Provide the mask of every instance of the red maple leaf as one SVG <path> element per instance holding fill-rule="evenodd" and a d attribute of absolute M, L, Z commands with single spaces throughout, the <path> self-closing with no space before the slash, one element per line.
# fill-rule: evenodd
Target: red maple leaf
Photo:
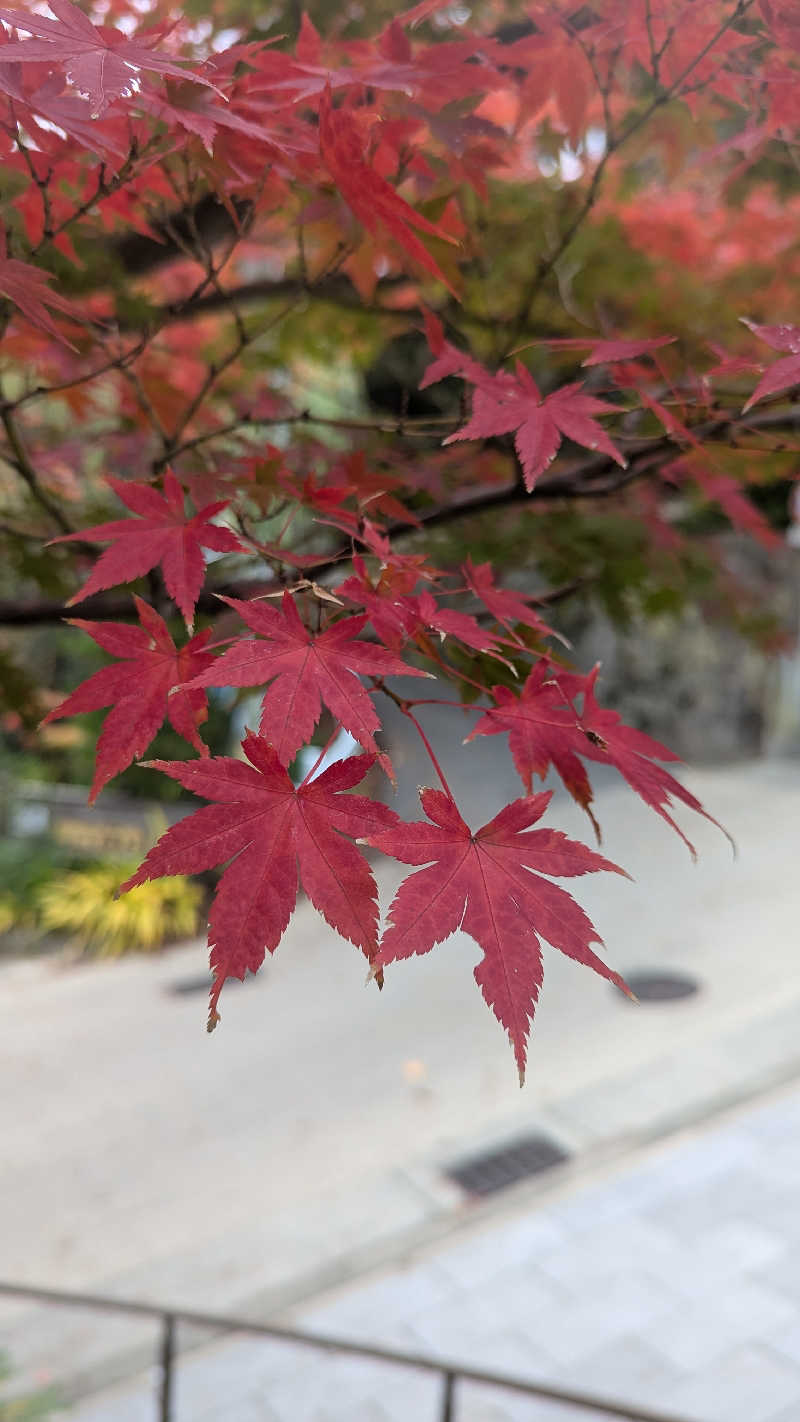
<path fill-rule="evenodd" d="M 732 354 L 721 344 L 709 341 L 707 345 L 717 358 L 717 364 L 705 372 L 705 378 L 722 378 L 732 375 L 756 372 L 761 368 L 757 362 L 742 356 Z"/>
<path fill-rule="evenodd" d="M 352 559 L 354 572 L 334 589 L 338 597 L 344 597 L 365 609 L 380 640 L 389 647 L 398 650 L 411 638 L 419 621 L 416 599 L 408 594 L 422 576 L 416 566 L 408 570 L 389 566 L 382 568 L 374 585 L 371 580 L 363 558 L 357 554 Z"/>
<path fill-rule="evenodd" d="M 423 579 L 429 582 L 436 581 L 440 574 L 429 564 L 426 554 L 401 554 L 395 551 L 387 535 L 367 518 L 364 518 L 358 537 L 364 545 L 380 562 L 382 571 L 389 571 L 394 579 L 408 579 L 405 591 L 412 591 L 418 580 Z"/>
<path fill-rule="evenodd" d="M 342 457 L 326 473 L 326 483 L 330 489 L 341 487 L 352 491 L 360 511 L 369 510 L 371 514 L 382 514 L 385 518 L 420 526 L 419 517 L 404 505 L 393 491 L 408 492 L 409 481 L 400 479 L 384 470 L 373 470 L 368 467 L 365 451 L 354 451 Z"/>
<path fill-rule="evenodd" d="M 516 768 L 529 794 L 533 776 L 544 778 L 551 764 L 572 796 L 588 813 L 600 838 L 599 828 L 591 810 L 592 788 L 580 757 L 615 767 L 642 799 L 672 826 L 695 856 L 694 847 L 669 814 L 673 797 L 718 825 L 697 799 L 656 761 L 679 762 L 680 758 L 650 736 L 623 723 L 618 713 L 599 707 L 593 692 L 599 668 L 595 667 L 589 675 L 557 671 L 541 660 L 532 670 L 519 695 L 500 685 L 491 689 L 496 704 L 478 721 L 467 740 L 476 736 L 509 732 L 509 746 Z M 582 710 L 575 704 L 583 697 Z"/>
<path fill-rule="evenodd" d="M 42 85 L 34 89 L 27 84 L 24 77 L 0 66 L 0 91 L 27 107 L 26 122 L 35 126 L 37 146 L 45 153 L 52 144 L 52 151 L 60 152 L 59 129 L 88 151 L 124 159 L 126 151 L 117 133 L 110 131 L 110 125 L 100 125 L 90 117 L 90 107 L 78 95 L 60 92 L 63 87 L 60 74 L 50 74 Z M 48 122 L 45 128 L 39 123 L 39 115 Z M 4 47 L 0 46 L 0 57 Z"/>
<path fill-rule="evenodd" d="M 301 505 L 314 509 L 319 514 L 314 522 L 336 528 L 350 536 L 356 536 L 359 525 L 359 518 L 356 512 L 345 505 L 353 499 L 356 490 L 352 484 L 336 483 L 332 488 L 328 484 L 325 475 L 308 474 L 302 479 L 291 471 L 282 469 L 277 476 L 277 483 L 289 496 Z"/>
<path fill-rule="evenodd" d="M 588 742 L 581 753 L 591 760 L 615 766 L 635 792 L 675 830 L 696 859 L 694 847 L 669 813 L 674 798 L 703 816 L 727 834 L 723 827 L 705 810 L 700 801 L 656 761 L 680 762 L 680 757 L 646 734 L 623 723 L 617 712 L 599 707 L 593 691 L 600 667 L 595 667 L 587 677 L 568 677 L 575 688 L 583 691 L 583 708 L 579 722 Z"/>
<path fill-rule="evenodd" d="M 662 477 L 674 477 L 677 482 L 684 482 L 687 476 L 696 483 L 706 498 L 717 503 L 735 528 L 742 529 L 771 551 L 784 546 L 784 539 L 770 524 L 765 516 L 750 499 L 745 489 L 739 481 L 716 466 L 712 455 L 708 456 L 699 444 L 696 453 L 692 453 L 684 459 L 672 461 L 662 469 Z"/>
<path fill-rule="evenodd" d="M 586 771 L 579 757 L 587 744 L 585 733 L 581 731 L 575 712 L 567 703 L 563 692 L 547 663 L 541 659 L 533 668 L 518 695 L 506 687 L 496 686 L 491 689 L 495 704 L 475 725 L 467 741 L 481 735 L 509 733 L 509 747 L 517 771 L 528 794 L 532 792 L 532 781 L 535 776 L 544 779 L 552 765 L 575 801 L 589 814 L 599 839 L 599 828 L 590 809 L 594 795 Z"/>
<path fill-rule="evenodd" d="M 12 302 L 31 323 L 46 331 L 65 344 L 71 345 L 53 320 L 48 309 L 59 311 L 75 320 L 81 320 L 81 312 L 69 299 L 52 290 L 49 285 L 53 278 L 50 274 L 32 265 L 13 258 L 8 258 L 5 231 L 0 230 L 0 295 Z"/>
<path fill-rule="evenodd" d="M 391 21 L 374 46 L 357 41 L 347 46 L 346 61 L 342 49 L 325 43 L 311 20 L 304 13 L 293 55 L 273 50 L 253 55 L 254 46 L 242 46 L 248 63 L 257 67 L 256 82 L 259 92 L 265 92 L 272 106 L 289 102 L 299 104 L 325 92 L 358 86 L 368 92 L 396 90 L 405 96 L 413 113 L 415 99 L 426 120 L 449 106 L 501 84 L 501 77 L 489 63 L 489 55 L 495 46 L 483 36 L 442 42 L 415 50 L 396 19 Z M 479 52 L 480 64 L 474 62 Z"/>
<path fill-rule="evenodd" d="M 460 928 L 477 942 L 485 954 L 474 975 L 487 1003 L 506 1030 L 513 1046 L 522 1084 L 525 1069 L 527 1036 L 542 982 L 541 936 L 569 957 L 588 966 L 627 992 L 623 979 L 606 966 L 589 945 L 602 942 L 587 916 L 567 892 L 540 875 L 565 877 L 603 870 L 626 872 L 557 830 L 528 828 L 541 818 L 551 797 L 549 792 L 514 801 L 473 834 L 449 794 L 429 787 L 420 792 L 423 809 L 432 823 L 417 822 L 366 835 L 366 842 L 405 863 L 431 866 L 405 878 L 394 898 L 374 966 L 379 969 L 396 960 L 426 952 Z"/>
<path fill-rule="evenodd" d="M 432 593 L 426 589 L 418 595 L 412 595 L 410 591 L 424 575 L 421 569 L 413 567 L 409 570 L 389 567 L 382 569 L 376 585 L 370 580 L 363 559 L 357 554 L 352 560 L 355 572 L 336 588 L 336 593 L 364 607 L 381 641 L 398 650 L 408 640 L 424 638 L 428 629 L 432 629 L 442 637 L 453 637 L 474 650 L 497 655 L 497 638 L 479 624 L 475 617 L 457 610 L 439 607 Z"/>
<path fill-rule="evenodd" d="M 591 354 L 581 363 L 585 368 L 604 363 L 614 363 L 632 360 L 675 342 L 677 337 L 663 336 L 654 338 L 632 339 L 616 339 L 598 340 L 591 343 L 592 347 Z"/>
<path fill-rule="evenodd" d="M 198 136 L 210 154 L 219 129 L 230 130 L 257 144 L 266 144 L 275 156 L 275 150 L 281 148 L 281 137 L 276 130 L 269 129 L 236 111 L 235 105 L 242 97 L 235 93 L 222 97 L 219 90 L 210 86 L 203 90 L 182 85 L 172 92 L 168 101 L 155 86 L 141 81 L 139 92 L 142 104 L 151 119 L 163 121 L 173 129 L 180 126 L 186 133 Z M 181 71 L 182 77 L 189 80 L 197 80 L 197 75 Z"/>
<path fill-rule="evenodd" d="M 101 555 L 84 586 L 70 601 L 72 605 L 99 591 L 139 578 L 160 563 L 168 592 L 182 612 L 187 625 L 191 630 L 195 606 L 205 577 L 205 562 L 201 549 L 208 548 L 221 553 L 244 551 L 241 542 L 230 529 L 213 524 L 212 518 L 229 505 L 227 500 L 207 505 L 190 518 L 185 514 L 183 488 L 171 472 L 166 471 L 163 495 L 149 485 L 124 481 L 111 477 L 105 479 L 126 507 L 139 516 L 137 520 L 125 519 L 112 521 L 54 539 L 52 543 L 71 541 L 112 541 L 115 545 Z"/>
<path fill-rule="evenodd" d="M 448 636 L 455 638 L 472 649 L 498 656 L 496 638 L 478 623 L 472 615 L 446 608 L 440 608 L 431 592 L 426 590 L 413 600 L 419 617 L 424 626 L 431 628 L 443 637 Z"/>
<path fill-rule="evenodd" d="M 209 918 L 209 944 L 214 977 L 209 1010 L 209 1031 L 218 1022 L 217 1003 L 225 979 L 257 972 L 267 951 L 275 951 L 295 907 L 299 880 L 315 907 L 336 931 L 360 948 L 371 962 L 377 947 L 378 910 L 376 886 L 368 864 L 349 839 L 362 839 L 398 826 L 398 816 L 384 805 L 361 796 L 340 793 L 357 786 L 375 759 L 369 755 L 338 761 L 314 779 L 295 789 L 274 748 L 263 738 L 248 732 L 242 744 L 249 763 L 225 757 L 186 762 L 154 761 L 153 766 L 212 803 L 171 827 L 151 850 L 136 873 L 121 886 L 121 893 L 150 879 L 182 873 L 198 873 L 232 859 L 220 881 Z"/>
<path fill-rule="evenodd" d="M 776 362 L 767 370 L 751 396 L 743 407 L 743 413 L 750 409 L 755 403 L 770 394 L 775 394 L 800 383 L 800 327 L 784 324 L 772 326 L 759 325 L 748 320 L 741 318 L 753 333 L 775 350 L 790 352 L 785 358 Z"/>
<path fill-rule="evenodd" d="M 412 228 L 425 232 L 452 244 L 456 239 L 420 214 L 400 197 L 392 186 L 366 161 L 360 128 L 352 113 L 346 108 L 334 108 L 328 86 L 320 97 L 319 118 L 320 153 L 338 190 L 362 225 L 375 236 L 387 231 L 414 260 L 456 294 L 451 284 Z"/>
<path fill-rule="evenodd" d="M 585 447 L 605 453 L 625 468 L 625 460 L 593 415 L 615 411 L 619 408 L 585 393 L 580 382 L 564 386 L 543 398 L 530 372 L 518 362 L 515 376 L 503 371 L 494 376 L 487 375 L 474 389 L 472 417 L 464 427 L 444 440 L 445 444 L 467 439 L 481 439 L 514 432 L 516 449 L 522 466 L 526 489 L 531 492 L 538 477 L 554 459 L 564 436 Z"/>
<path fill-rule="evenodd" d="M 434 313 L 426 309 L 424 315 L 425 335 L 434 360 L 425 370 L 419 384 L 421 390 L 455 374 L 476 384 L 483 378 L 490 378 L 484 367 L 466 352 L 459 349 L 446 339 L 441 321 Z"/>
<path fill-rule="evenodd" d="M 132 40 L 119 30 L 106 26 L 96 27 L 82 11 L 68 0 L 47 0 L 56 21 L 34 13 L 0 8 L 0 19 L 34 37 L 10 42 L 0 48 L 0 63 L 54 63 L 62 68 L 67 79 L 92 105 L 92 117 L 99 117 L 114 100 L 136 93 L 137 70 L 144 69 L 212 87 L 210 80 L 153 51 L 150 45 L 163 34 L 163 28 Z"/>
<path fill-rule="evenodd" d="M 774 551 L 785 546 L 784 536 L 771 526 L 767 518 L 753 502 L 735 478 L 710 470 L 699 474 L 695 466 L 695 477 L 708 498 L 714 500 L 722 509 L 733 526 L 748 533 L 766 549 Z"/>
<path fill-rule="evenodd" d="M 679 338 L 672 336 L 662 336 L 653 338 L 631 339 L 569 338 L 558 338 L 539 340 L 527 343 L 517 349 L 522 350 L 534 345 L 545 345 L 554 349 L 583 349 L 590 347 L 590 354 L 580 363 L 585 367 L 626 362 L 675 342 Z"/>
<path fill-rule="evenodd" d="M 475 596 L 480 599 L 500 624 L 514 636 L 512 623 L 517 622 L 529 627 L 542 637 L 556 635 L 529 605 L 530 598 L 514 591 L 496 587 L 491 566 L 488 562 L 476 566 L 469 556 L 462 569 L 468 586 Z"/>
<path fill-rule="evenodd" d="M 166 718 L 180 735 L 205 756 L 209 754 L 196 729 L 207 719 L 207 699 L 204 691 L 181 686 L 213 662 L 213 655 L 203 650 L 212 633 L 208 628 L 177 649 L 161 616 L 136 596 L 135 602 L 141 625 L 92 622 L 75 618 L 69 621 L 92 637 L 99 646 L 122 661 L 98 670 L 43 719 L 43 725 L 65 717 L 111 706 L 97 744 L 95 771 L 88 802 L 92 804 L 106 783 L 144 753 Z"/>
<path fill-rule="evenodd" d="M 525 74 L 520 93 L 520 122 L 540 114 L 547 106 L 555 108 L 562 126 L 575 148 L 587 124 L 590 104 L 596 92 L 596 80 L 584 51 L 569 31 L 568 22 L 549 17 L 537 8 L 535 34 L 518 40 L 507 48 L 509 65 L 518 64 Z"/>
<path fill-rule="evenodd" d="M 387 649 L 356 639 L 369 619 L 366 615 L 346 617 L 315 636 L 302 622 L 290 592 L 284 592 L 281 608 L 226 597 L 221 599 L 236 610 L 257 637 L 236 642 L 192 685 L 241 687 L 270 683 L 262 703 L 260 731 L 274 746 L 283 765 L 288 765 L 301 745 L 309 742 L 325 704 L 345 729 L 392 774 L 390 758 L 379 752 L 373 734 L 381 725 L 369 695 L 357 674 L 423 676 L 427 673 L 408 665 Z"/>

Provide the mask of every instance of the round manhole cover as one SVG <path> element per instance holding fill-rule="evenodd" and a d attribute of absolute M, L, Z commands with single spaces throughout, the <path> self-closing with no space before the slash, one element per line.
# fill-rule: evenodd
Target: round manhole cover
<path fill-rule="evenodd" d="M 668 971 L 637 972 L 626 976 L 626 981 L 638 1000 L 642 1002 L 662 1002 L 679 1000 L 695 995 L 699 990 L 699 983 L 688 975 Z"/>

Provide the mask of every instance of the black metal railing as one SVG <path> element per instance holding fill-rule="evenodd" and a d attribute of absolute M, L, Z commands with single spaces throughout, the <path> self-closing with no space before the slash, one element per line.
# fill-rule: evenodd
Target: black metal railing
<path fill-rule="evenodd" d="M 632 1404 L 541 1383 L 531 1382 L 445 1360 L 317 1333 L 307 1333 L 283 1326 L 186 1309 L 171 1309 L 155 1303 L 121 1299 L 108 1296 L 0 1282 L 0 1297 L 15 1298 L 33 1303 L 57 1305 L 148 1319 L 160 1326 L 159 1363 L 155 1410 L 155 1422 L 175 1422 L 175 1395 L 174 1384 L 177 1355 L 177 1331 L 180 1324 L 205 1328 L 220 1334 L 244 1334 L 329 1353 L 358 1357 L 441 1377 L 440 1422 L 456 1422 L 457 1384 L 472 1383 L 572 1407 L 598 1417 L 620 1419 L 624 1422 L 687 1422 L 686 1418 L 642 1408 Z"/>

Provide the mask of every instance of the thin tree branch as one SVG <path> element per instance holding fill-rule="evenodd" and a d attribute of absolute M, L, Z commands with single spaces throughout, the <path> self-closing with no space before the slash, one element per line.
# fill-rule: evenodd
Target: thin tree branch
<path fill-rule="evenodd" d="M 18 430 L 11 410 L 3 407 L 0 411 L 0 416 L 13 457 L 8 461 L 24 481 L 34 499 L 46 512 L 63 533 L 72 533 L 71 526 L 60 508 L 41 487 Z"/>
<path fill-rule="evenodd" d="M 0 601 L 0 626 L 17 627 L 54 624 L 74 617 L 96 621 L 135 621 L 135 609 L 130 594 L 111 591 L 97 594 L 73 605 L 69 605 L 58 599 L 44 599 L 36 603 L 24 604 L 14 601 Z M 202 615 L 218 617 L 225 609 L 218 599 L 221 594 L 242 598 L 247 598 L 264 589 L 265 579 L 220 586 L 215 592 L 204 590 L 198 599 L 197 612 Z"/>
<path fill-rule="evenodd" d="M 33 400 L 62 393 L 81 385 L 87 384 L 114 369 L 122 370 L 125 366 L 135 361 L 145 348 L 151 338 L 150 333 L 146 333 L 124 354 L 112 357 L 93 369 L 66 380 L 49 385 L 37 385 L 13 400 L 3 401 L 1 407 L 10 410 L 17 410 Z"/>
<path fill-rule="evenodd" d="M 428 437 L 441 435 L 457 428 L 458 423 L 449 416 L 394 420 L 339 417 L 316 415 L 308 409 L 288 412 L 280 415 L 261 417 L 245 416 L 178 444 L 171 450 L 170 458 L 175 459 L 204 445 L 227 436 L 282 425 L 319 425 L 328 428 L 403 436 L 414 435 Z"/>
<path fill-rule="evenodd" d="M 45 230 L 39 242 L 31 248 L 30 257 L 34 256 L 47 244 L 63 233 L 75 222 L 87 214 L 103 199 L 113 195 L 128 183 L 136 174 L 137 162 L 148 158 L 163 140 L 157 135 L 153 135 L 141 148 L 134 141 L 127 156 L 116 174 L 107 179 L 105 164 L 100 164 L 97 182 L 93 193 L 78 206 L 62 221 L 50 230 Z"/>
<path fill-rule="evenodd" d="M 565 229 L 554 249 L 546 256 L 540 258 L 525 289 L 506 354 L 515 348 L 530 317 L 530 308 L 542 285 L 571 244 L 596 201 L 605 171 L 611 159 L 649 120 L 657 110 L 679 95 L 685 81 L 730 28 L 752 8 L 753 0 L 738 0 L 734 10 L 668 87 L 652 99 L 642 112 L 633 119 L 622 132 L 613 137 L 607 134 L 607 146 L 595 169 L 584 198 L 572 220 Z"/>
<path fill-rule="evenodd" d="M 416 511 L 423 530 L 444 526 L 463 518 L 546 502 L 608 499 L 639 480 L 651 477 L 670 461 L 684 454 L 687 447 L 666 434 L 641 441 L 638 448 L 630 450 L 629 466 L 622 470 L 605 454 L 595 454 L 573 461 L 539 480 L 530 494 L 525 491 L 521 476 L 499 489 L 484 490 L 474 496 L 433 509 Z M 738 430 L 772 429 L 780 427 L 796 428 L 800 418 L 800 407 L 768 409 L 742 416 L 727 413 L 690 428 L 693 438 L 699 443 L 722 434 L 732 443 Z M 73 614 L 73 609 L 56 600 L 20 606 L 17 601 L 0 603 L 0 626 L 19 626 L 53 623 Z M 130 597 L 115 592 L 100 594 L 80 604 L 78 615 L 100 620 L 124 619 L 133 616 Z M 289 586 L 295 581 L 311 575 L 319 579 L 334 570 L 351 551 L 350 541 L 331 551 L 320 554 L 319 562 L 286 579 L 262 580 L 266 586 Z M 204 615 L 219 616 L 220 604 L 214 591 L 207 589 L 201 595 L 197 610 Z M 231 596 L 252 597 L 258 588 L 251 579 L 216 589 Z M 415 533 L 406 523 L 390 523 L 385 530 L 390 537 Z M 552 600 L 568 595 L 570 588 L 552 595 Z"/>
<path fill-rule="evenodd" d="M 364 311 L 397 316 L 395 308 L 382 306 L 378 303 L 364 303 L 348 277 L 336 276 L 315 284 L 302 275 L 294 277 L 271 278 L 258 278 L 234 288 L 219 287 L 193 303 L 189 314 L 176 303 L 162 307 L 156 315 L 165 322 L 202 316 L 235 304 L 239 305 L 271 299 L 292 298 L 306 298 L 330 303 L 360 312 Z M 413 285 L 410 279 L 404 276 L 383 277 L 377 286 L 376 291 L 392 291 Z"/>

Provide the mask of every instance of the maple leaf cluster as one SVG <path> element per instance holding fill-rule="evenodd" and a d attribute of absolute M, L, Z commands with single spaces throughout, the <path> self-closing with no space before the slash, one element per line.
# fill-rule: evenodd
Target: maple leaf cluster
<path fill-rule="evenodd" d="M 761 476 L 734 468 L 724 448 L 761 435 L 800 383 L 800 328 L 756 300 L 722 338 L 702 344 L 679 284 L 691 264 L 737 273 L 758 247 L 794 261 L 795 210 L 754 182 L 730 221 L 707 222 L 696 147 L 708 133 L 721 188 L 778 152 L 800 153 L 798 14 L 794 0 L 678 0 L 532 4 L 520 25 L 505 26 L 501 6 L 478 3 L 471 21 L 430 0 L 369 30 L 342 16 L 322 35 L 305 15 L 293 39 L 225 30 L 219 15 L 198 26 L 127 0 L 48 0 L 48 11 L 0 8 L 0 146 L 12 201 L 0 200 L 0 317 L 5 338 L 0 400 L 7 466 L 47 525 L 41 540 L 89 617 L 68 619 L 112 658 L 47 714 L 45 723 L 106 708 L 89 800 L 146 753 L 168 722 L 193 758 L 144 762 L 208 803 L 169 828 L 126 884 L 223 867 L 209 919 L 212 1027 L 225 980 L 256 971 L 285 935 L 300 888 L 335 931 L 365 954 L 372 977 L 462 930 L 481 947 L 477 986 L 510 1038 L 521 1078 L 542 975 L 542 941 L 628 991 L 597 953 L 598 932 L 558 879 L 623 869 L 542 821 L 553 796 L 533 784 L 554 772 L 599 834 L 589 769 L 608 766 L 693 849 L 674 811 L 710 815 L 668 766 L 677 756 L 597 702 L 598 670 L 581 671 L 555 626 L 560 589 L 522 581 L 475 550 L 438 556 L 427 529 L 498 507 L 528 521 L 591 497 L 608 502 L 678 568 L 687 542 L 672 509 L 676 489 L 773 549 L 779 538 L 752 496 Z M 448 699 L 426 697 L 425 677 L 444 682 L 477 718 L 467 738 L 504 736 L 525 793 L 474 830 L 465 823 L 424 727 Z M 314 383 L 350 342 L 362 362 L 371 321 L 382 332 L 408 334 L 430 357 L 392 420 L 316 393 Z M 405 824 L 389 806 L 397 768 L 380 740 L 387 697 L 423 742 L 434 783 L 419 792 L 425 820 Z M 630 256 L 651 254 L 653 305 L 636 309 L 621 279 L 608 300 L 586 301 L 584 279 L 612 211 Z M 237 707 L 258 695 L 257 725 L 230 754 L 212 755 L 203 739 L 210 699 Z M 412 867 L 380 920 L 377 880 L 364 846 Z M 681 173 L 673 203 L 646 189 L 654 171 Z M 537 221 L 536 193 L 556 195 L 560 226 Z M 328 763 L 342 731 L 359 753 Z M 502 216 L 524 198 L 532 230 Z M 386 800 L 356 793 L 370 769 Z M 316 356 L 286 357 L 300 331 Z M 658 159 L 640 161 L 647 131 Z M 298 753 L 318 761 L 300 780 Z M 764 345 L 780 355 L 765 370 Z"/>
<path fill-rule="evenodd" d="M 363 556 L 353 556 L 354 573 L 321 601 L 334 609 L 327 623 L 314 632 L 298 613 L 297 593 L 285 590 L 278 607 L 263 599 L 221 598 L 250 632 L 214 656 L 207 628 L 178 649 L 158 612 L 135 596 L 140 626 L 71 620 L 119 661 L 95 673 L 45 718 L 46 722 L 112 705 L 99 740 L 91 802 L 114 775 L 144 754 L 165 718 L 201 754 L 198 762 L 146 762 L 212 804 L 168 829 L 122 890 L 163 875 L 200 872 L 225 863 L 208 923 L 214 984 L 208 1026 L 218 1022 L 217 1004 L 225 979 L 255 972 L 284 935 L 296 902 L 298 882 L 331 926 L 364 952 L 376 976 L 391 962 L 429 949 L 459 928 L 477 941 L 485 956 L 474 974 L 485 999 L 508 1032 L 523 1080 L 529 1025 L 542 983 L 541 938 L 627 991 L 623 979 L 605 965 L 590 946 L 601 941 L 579 904 L 547 878 L 623 869 L 555 830 L 530 830 L 547 809 L 552 793 L 532 794 L 532 778 L 554 768 L 591 819 L 592 789 L 581 758 L 615 766 L 638 794 L 686 839 L 668 811 L 673 798 L 705 815 L 697 799 L 657 762 L 677 759 L 666 748 L 598 706 L 594 694 L 596 676 L 557 671 L 547 653 L 539 656 L 518 695 L 499 684 L 470 737 L 508 732 L 511 751 L 527 793 L 473 833 L 463 819 L 409 701 L 397 701 L 419 730 L 443 787 L 419 792 L 429 824 L 404 824 L 385 803 L 349 794 L 376 761 L 394 779 L 393 764 L 374 739 L 381 726 L 373 699 L 390 678 L 432 675 L 407 656 L 438 661 L 429 632 L 510 664 L 500 651 L 528 651 L 521 633 L 551 634 L 528 597 L 496 585 L 491 567 L 468 559 L 462 570 L 464 590 L 485 609 L 495 630 L 490 632 L 471 614 L 440 606 L 431 590 L 414 591 L 422 578 L 442 585 L 445 576 L 420 560 L 392 553 L 389 544 L 368 525 L 362 536 L 366 549 L 379 549 L 383 566 L 378 586 L 372 585 Z M 135 517 L 85 529 L 83 537 L 113 542 L 73 602 L 161 565 L 167 588 L 190 626 L 203 574 L 200 546 L 239 552 L 235 535 L 209 521 L 227 506 L 223 501 L 188 514 L 179 481 L 167 470 L 163 495 L 149 486 L 108 481 Z M 241 746 L 247 761 L 210 756 L 200 737 L 208 687 L 264 687 L 258 735 L 248 731 Z M 310 743 L 324 706 L 365 752 L 314 774 L 324 754 L 298 787 L 287 773 L 301 747 Z M 432 866 L 407 878 L 394 897 L 384 935 L 380 935 L 375 880 L 353 839 L 409 864 Z M 343 612 L 342 597 L 364 605 L 357 616 Z M 387 646 L 363 636 L 369 624 Z"/>

